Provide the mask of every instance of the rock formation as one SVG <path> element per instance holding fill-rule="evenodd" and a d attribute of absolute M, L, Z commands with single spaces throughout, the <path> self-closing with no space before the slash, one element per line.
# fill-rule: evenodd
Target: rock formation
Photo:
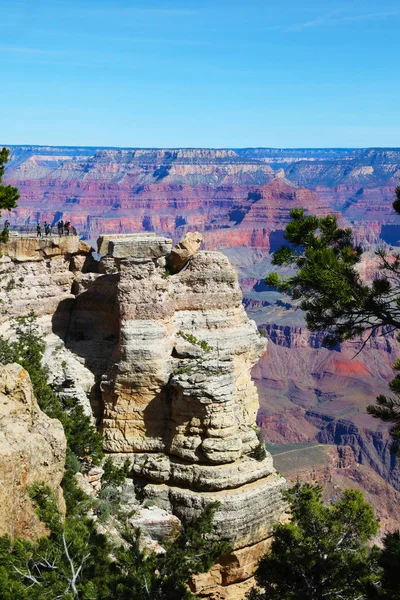
<path fill-rule="evenodd" d="M 18 236 L 10 239 L 8 243 L 0 245 L 0 275 L 1 279 L 0 294 L 0 302 L 2 306 L 0 317 L 0 324 L 7 324 L 11 318 L 26 315 L 32 310 L 46 325 L 47 330 L 51 330 L 50 320 L 56 312 L 61 321 L 66 317 L 60 313 L 60 305 L 67 310 L 68 301 L 73 300 L 72 285 L 75 278 L 74 273 L 83 269 L 85 261 L 90 259 L 91 247 L 76 236 L 58 236 L 42 238 Z"/>
<path fill-rule="evenodd" d="M 165 270 L 165 259 L 171 250 L 171 240 L 154 236 L 133 236 L 109 241 L 109 254 L 118 269 L 117 307 L 119 316 L 119 340 L 101 384 L 104 407 L 103 430 L 105 450 L 124 460 L 128 457 L 133 461 L 133 472 L 140 485 L 140 494 L 182 519 L 191 518 L 210 502 L 219 502 L 215 520 L 215 536 L 232 543 L 233 555 L 225 558 L 208 578 L 202 577 L 193 581 L 193 589 L 206 596 L 217 591 L 222 599 L 233 595 L 232 585 L 250 578 L 256 562 L 271 536 L 272 524 L 284 516 L 284 508 L 280 493 L 285 481 L 275 473 L 270 455 L 259 461 L 252 456 L 259 443 L 255 429 L 255 420 L 258 407 L 257 393 L 249 371 L 266 347 L 253 322 L 249 321 L 241 303 L 241 294 L 236 273 L 225 256 L 212 252 L 200 252 L 194 255 L 187 269 L 170 277 Z M 232 569 L 232 562 L 237 564 L 239 554 L 244 567 Z"/>
<path fill-rule="evenodd" d="M 172 274 L 180 271 L 196 253 L 199 249 L 202 241 L 202 235 L 197 232 L 188 232 L 178 244 L 173 247 L 167 261 L 168 268 Z"/>
<path fill-rule="evenodd" d="M 17 223 L 28 225 L 40 220 L 70 219 L 87 238 L 94 240 L 100 230 L 108 235 L 102 252 L 106 253 L 113 233 L 119 236 L 126 231 L 157 231 L 177 242 L 186 231 L 200 231 L 204 239 L 203 248 L 210 250 L 222 248 L 237 267 L 249 314 L 265 332 L 269 342 L 268 351 L 252 371 L 257 380 L 261 403 L 259 422 L 267 431 L 269 440 L 276 443 L 291 443 L 318 439 L 340 444 L 351 442 L 359 462 L 367 463 L 398 487 L 399 476 L 393 469 L 385 425 L 365 415 L 365 406 L 374 402 L 377 394 L 388 392 L 387 383 L 393 376 L 392 364 L 400 355 L 400 345 L 392 338 L 381 338 L 354 359 L 355 345 L 329 351 L 323 346 L 322 336 L 307 332 L 300 310 L 274 292 L 267 291 L 262 279 L 271 269 L 269 252 L 284 243 L 283 232 L 291 208 L 299 204 L 320 215 L 337 210 L 342 216 L 342 223 L 350 222 L 357 242 L 370 251 L 359 268 L 363 278 L 372 278 L 377 267 L 372 251 L 382 240 L 395 246 L 400 243 L 400 217 L 393 212 L 392 202 L 400 171 L 400 151 L 396 149 L 274 149 L 268 148 L 225 150 L 112 150 L 85 148 L 14 147 L 6 173 L 7 183 L 19 186 L 21 197 L 15 216 Z M 41 264 L 0 262 L 3 277 L 4 309 L 19 304 L 15 312 L 21 314 L 26 304 L 51 316 L 58 293 L 65 301 L 59 305 L 53 318 L 59 325 L 57 332 L 61 335 L 68 333 L 68 350 L 53 355 L 58 342 L 56 335 L 48 354 L 50 364 L 66 362 L 67 380 L 79 369 L 79 384 L 62 391 L 84 388 L 99 420 L 103 410 L 100 382 L 119 338 L 117 287 L 120 276 L 115 260 L 110 256 L 100 261 L 101 276 L 76 270 L 85 256 L 79 255 L 56 262 L 47 259 Z M 64 369 L 59 368 L 56 383 L 63 386 Z M 36 286 L 30 296 L 19 278 L 25 278 L 29 287 Z M 28 278 L 25 271 L 32 267 L 35 276 Z M 11 266 L 18 275 L 6 274 Z M 10 316 L 2 314 L 5 326 Z"/>
<path fill-rule="evenodd" d="M 159 528 L 196 516 L 208 503 L 218 502 L 214 531 L 215 537 L 230 542 L 232 550 L 210 574 L 192 579 L 192 589 L 205 597 L 243 598 L 258 559 L 270 544 L 273 523 L 285 517 L 285 508 L 280 493 L 286 481 L 275 473 L 269 453 L 263 458 L 255 422 L 258 406 L 257 391 L 250 377 L 250 370 L 265 350 L 266 342 L 245 313 L 236 272 L 223 254 L 190 248 L 190 260 L 180 272 L 172 276 L 166 266 L 172 247 L 172 240 L 152 234 L 139 234 L 131 236 L 104 236 L 99 242 L 99 250 L 106 255 L 94 266 L 87 247 L 74 238 L 16 238 L 3 247 L 3 283 L 0 293 L 5 306 L 10 306 L 10 313 L 2 315 L 5 329 L 11 316 L 21 316 L 34 309 L 46 331 L 49 345 L 45 359 L 50 368 L 50 381 L 60 394 L 77 398 L 88 410 L 91 405 L 103 432 L 105 450 L 120 461 L 131 460 L 133 480 L 139 497 L 154 502 L 158 509 L 142 516 L 152 524 L 160 514 Z M 49 480 L 31 463 L 27 463 L 28 480 Z M 97 471 L 91 481 L 81 481 L 80 485 L 93 495 L 99 479 Z M 64 337 L 64 345 L 54 332 Z M 61 476 L 54 478 L 57 488 Z M 24 474 L 18 473 L 19 480 L 23 482 Z M 48 456 L 41 450 L 36 456 Z M 62 451 L 59 456 L 62 474 Z"/>
<path fill-rule="evenodd" d="M 40 409 L 34 397 L 28 373 L 17 364 L 0 365 L 0 535 L 8 534 L 12 537 L 19 536 L 33 539 L 45 533 L 45 527 L 36 514 L 26 488 L 36 482 L 43 482 L 51 487 L 57 496 L 62 510 L 64 506 L 62 492 L 60 485 L 63 476 L 66 452 L 66 441 L 62 425 L 58 420 L 47 417 Z"/>

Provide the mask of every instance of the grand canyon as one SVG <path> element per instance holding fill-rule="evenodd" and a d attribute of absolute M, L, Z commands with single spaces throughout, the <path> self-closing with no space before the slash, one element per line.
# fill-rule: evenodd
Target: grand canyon
<path fill-rule="evenodd" d="M 271 269 L 271 255 L 284 241 L 283 233 L 293 207 L 303 207 L 312 215 L 336 214 L 341 225 L 352 227 L 357 243 L 363 246 L 362 276 L 371 280 L 376 270 L 375 249 L 382 244 L 392 248 L 400 245 L 400 218 L 392 209 L 394 190 L 400 177 L 400 149 L 283 149 L 261 148 L 227 149 L 134 149 L 13 146 L 4 182 L 18 187 L 21 196 L 17 208 L 10 217 L 11 229 L 35 228 L 37 222 L 46 220 L 55 226 L 59 219 L 70 220 L 82 238 L 94 244 L 98 235 L 153 232 L 177 242 L 186 232 L 197 231 L 203 235 L 203 250 L 221 250 L 236 268 L 244 295 L 243 303 L 250 318 L 255 320 L 261 334 L 269 340 L 267 350 L 252 371 L 259 391 L 261 407 L 257 418 L 280 470 L 287 476 L 316 477 L 327 485 L 330 496 L 343 487 L 360 487 L 373 504 L 384 527 L 392 528 L 400 502 L 400 469 L 391 452 L 387 426 L 366 414 L 366 408 L 378 394 L 387 392 L 387 384 L 393 376 L 392 364 L 400 355 L 400 346 L 393 335 L 376 335 L 362 351 L 360 342 L 348 343 L 331 350 L 324 346 L 323 332 L 308 332 L 301 309 L 290 298 L 266 287 L 264 277 Z"/>

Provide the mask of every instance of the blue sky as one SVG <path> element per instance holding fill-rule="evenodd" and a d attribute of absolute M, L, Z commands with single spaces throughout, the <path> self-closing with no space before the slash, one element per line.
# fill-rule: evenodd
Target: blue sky
<path fill-rule="evenodd" d="M 400 146 L 400 0 L 392 0 L 95 0 L 0 0 L 0 142 L 7 144 L 90 145 L 136 147 L 235 147 L 258 146 L 289 147 L 321 147 Z"/>

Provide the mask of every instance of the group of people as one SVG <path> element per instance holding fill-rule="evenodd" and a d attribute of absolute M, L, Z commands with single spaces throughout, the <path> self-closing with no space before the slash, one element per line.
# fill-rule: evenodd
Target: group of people
<path fill-rule="evenodd" d="M 63 235 L 70 235 L 71 225 L 70 221 L 66 221 L 60 220 L 57 224 L 58 233 L 61 237 Z M 46 236 L 51 235 L 52 231 L 51 230 L 51 226 L 46 220 L 44 223 L 44 232 Z M 38 221 L 37 226 L 37 237 L 42 237 L 42 228 L 40 223 Z"/>
<path fill-rule="evenodd" d="M 64 234 L 67 235 L 69 235 L 71 230 L 71 225 L 70 221 L 65 221 L 61 220 L 57 223 L 58 233 L 60 236 Z"/>
<path fill-rule="evenodd" d="M 44 232 L 46 236 L 51 235 L 51 226 L 46 220 L 44 223 Z M 38 221 L 36 229 L 37 231 L 37 237 L 42 237 L 42 228 L 39 222 Z"/>

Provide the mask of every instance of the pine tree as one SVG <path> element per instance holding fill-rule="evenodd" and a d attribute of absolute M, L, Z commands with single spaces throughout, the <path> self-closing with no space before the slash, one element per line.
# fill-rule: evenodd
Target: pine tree
<path fill-rule="evenodd" d="M 383 548 L 378 559 L 378 563 L 381 569 L 381 575 L 379 585 L 372 587 L 373 591 L 369 596 L 369 600 L 373 600 L 377 599 L 384 600 L 400 600 L 400 530 L 391 533 L 387 533 L 384 538 L 383 543 Z"/>
<path fill-rule="evenodd" d="M 256 574 L 256 580 L 262 591 L 252 590 L 249 595 L 249 600 L 355 600 L 363 598 L 366 587 L 377 582 L 377 548 L 369 549 L 367 544 L 377 532 L 378 528 L 372 509 L 364 500 L 360 492 L 356 490 L 346 490 L 338 501 L 327 507 L 323 502 L 320 485 L 298 484 L 284 494 L 291 511 L 291 522 L 287 524 L 279 524 L 275 526 L 271 551 L 261 559 Z"/>
<path fill-rule="evenodd" d="M 313 331 L 321 330 L 328 332 L 325 341 L 328 346 L 333 347 L 341 342 L 363 336 L 363 345 L 380 330 L 385 334 L 400 329 L 400 253 L 389 254 L 385 248 L 380 248 L 375 252 L 379 259 L 379 275 L 371 284 L 363 282 L 357 269 L 362 257 L 363 249 L 354 243 L 351 229 L 339 229 L 336 217 L 331 215 L 321 218 L 311 215 L 307 216 L 304 209 L 294 209 L 290 212 L 291 220 L 285 229 L 285 237 L 290 245 L 284 246 L 274 253 L 273 265 L 293 265 L 297 269 L 293 276 L 284 279 L 274 272 L 265 277 L 265 283 L 290 294 L 294 300 L 300 300 L 300 307 L 305 311 L 307 327 Z M 371 415 L 393 424 L 391 434 L 395 442 L 393 450 L 399 449 L 400 435 L 400 379 L 398 375 L 389 386 L 395 397 L 378 396 L 376 405 L 366 408 Z M 400 186 L 396 190 L 397 198 L 393 206 L 400 213 Z M 400 363 L 396 363 L 395 369 L 399 371 Z"/>
<path fill-rule="evenodd" d="M 9 159 L 10 152 L 7 148 L 3 147 L 0 151 L 0 215 L 2 210 L 9 210 L 13 209 L 17 207 L 17 201 L 19 197 L 18 189 L 12 186 L 2 184 L 2 179 L 4 175 L 5 169 L 5 165 Z"/>

